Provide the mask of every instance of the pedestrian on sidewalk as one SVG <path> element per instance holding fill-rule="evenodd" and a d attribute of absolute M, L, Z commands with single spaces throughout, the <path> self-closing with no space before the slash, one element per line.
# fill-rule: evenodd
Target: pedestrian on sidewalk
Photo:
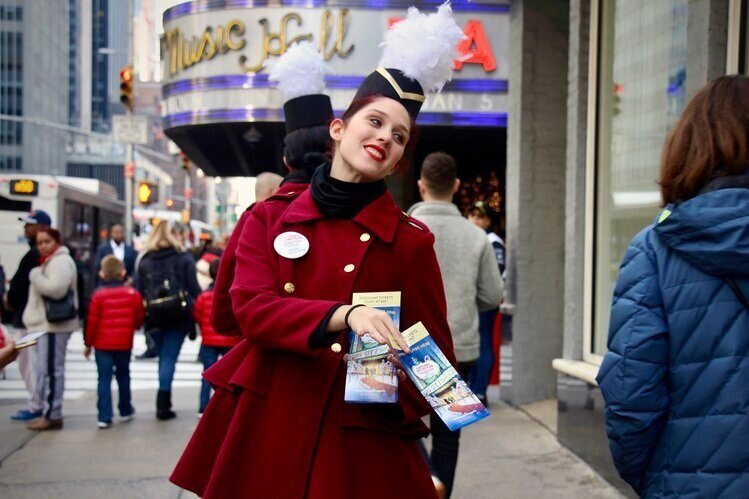
<path fill-rule="evenodd" d="M 349 108 L 329 125 L 333 144 L 332 162 L 319 166 L 308 189 L 288 204 L 269 201 L 255 205 L 238 241 L 236 275 L 231 290 L 235 314 L 251 347 L 235 379 L 242 382 L 235 405 L 216 405 L 218 393 L 210 403 L 195 435 L 206 436 L 225 434 L 217 457 L 207 471 L 198 453 L 212 442 L 193 437 L 182 459 L 171 478 L 177 485 L 194 487 L 201 497 L 289 497 L 309 499 L 375 499 L 395 493 L 403 497 L 433 498 L 436 494 L 426 465 L 419 453 L 417 439 L 427 433 L 421 419 L 431 409 L 410 380 L 400 382 L 398 403 L 363 405 L 344 403 L 346 365 L 343 360 L 351 330 L 387 345 L 389 334 L 408 353 L 408 346 L 388 314 L 372 307 L 352 307 L 351 292 L 402 291 L 402 322 L 411 324 L 422 321 L 450 360 L 454 360 L 446 318 L 442 285 L 429 230 L 399 211 L 383 179 L 394 172 L 416 143 L 411 140 L 416 116 L 424 100 L 424 88 L 441 87 L 436 81 L 420 83 L 404 75 L 401 70 L 384 67 L 366 77 Z M 434 39 L 433 32 L 449 37 L 429 59 L 440 59 L 448 76 L 455 55 L 443 47 L 454 47 L 462 34 L 446 5 L 438 13 L 440 30 L 420 34 L 419 41 Z M 218 427 L 212 431 L 203 428 L 212 414 Z M 408 19 L 393 26 L 397 33 L 411 25 Z M 409 14 L 410 18 L 424 16 L 414 9 Z M 226 408 L 226 413 L 216 414 L 214 408 Z"/>
<path fill-rule="evenodd" d="M 488 310 L 479 311 L 480 353 L 470 377 L 470 388 L 488 409 L 487 391 L 491 376 L 491 372 L 496 360 L 496 353 L 494 347 L 494 330 L 495 322 L 499 314 L 499 306 Z M 494 212 L 486 201 L 476 201 L 468 213 L 468 220 L 475 225 L 485 231 L 487 238 L 492 246 L 501 278 L 505 269 L 505 249 L 504 240 L 492 230 Z"/>
<path fill-rule="evenodd" d="M 45 402 L 43 416 L 28 423 L 28 429 L 40 431 L 63 428 L 63 416 L 62 411 L 65 369 L 66 347 L 71 335 L 80 326 L 77 314 L 78 301 L 76 264 L 63 244 L 61 233 L 56 229 L 43 226 L 36 231 L 36 243 L 40 256 L 40 265 L 29 272 L 29 298 L 22 319 L 29 332 L 47 332 L 34 348 L 37 356 L 34 361 L 37 397 Z M 65 318 L 59 317 L 48 317 L 51 301 L 58 302 L 58 310 L 62 309 L 73 314 L 65 314 Z"/>
<path fill-rule="evenodd" d="M 98 415 L 98 429 L 111 428 L 113 416 L 111 389 L 113 371 L 117 381 L 119 395 L 118 409 L 122 421 L 129 421 L 133 417 L 135 410 L 131 402 L 130 377 L 129 367 L 135 330 L 141 327 L 145 314 L 141 294 L 125 282 L 128 278 L 125 266 L 117 256 L 109 254 L 102 259 L 98 274 L 100 285 L 93 295 L 89 306 L 84 337 L 85 346 L 84 355 L 88 359 L 94 348 L 98 375 L 97 403 Z"/>
<path fill-rule="evenodd" d="M 724 76 L 714 79 L 696 93 L 666 139 L 661 160 L 660 186 L 664 209 L 654 222 L 635 237 L 624 255 L 613 296 L 607 352 L 596 378 L 606 402 L 605 417 L 611 455 L 619 473 L 642 498 L 745 498 L 749 489 L 749 312 L 749 136 L 749 78 L 745 76 Z"/>
<path fill-rule="evenodd" d="M 172 410 L 171 391 L 177 360 L 183 343 L 188 334 L 194 327 L 192 312 L 194 302 L 201 292 L 197 279 L 194 259 L 170 230 L 166 220 L 160 220 L 153 230 L 146 245 L 147 251 L 139 263 L 137 270 L 139 291 L 146 301 L 146 314 L 145 327 L 152 332 L 159 364 L 159 388 L 156 401 L 156 417 L 161 420 L 167 420 L 176 417 L 176 413 Z"/>
<path fill-rule="evenodd" d="M 455 158 L 443 152 L 435 152 L 426 156 L 422 165 L 418 188 L 423 201 L 412 206 L 408 214 L 424 223 L 435 236 L 435 251 L 444 282 L 447 307 L 447 317 L 457 360 L 457 369 L 464 381 L 468 382 L 480 351 L 479 312 L 496 308 L 500 303 L 503 286 L 493 248 L 484 231 L 465 219 L 452 200 L 460 185 Z M 452 492 L 458 457 L 460 430 L 451 431 L 435 413 L 430 413 L 430 423 L 432 446 L 429 461 L 432 472 L 446 489 L 445 497 L 449 497 Z"/>
<path fill-rule="evenodd" d="M 214 292 L 212 282 L 206 291 L 200 294 L 195 304 L 194 311 L 194 318 L 200 330 L 201 342 L 199 357 L 203 364 L 205 372 L 239 342 L 240 336 L 221 335 L 215 332 L 210 320 Z M 206 379 L 202 379 L 199 403 L 198 417 L 201 417 L 209 402 L 212 388 Z M 210 277 L 215 280 L 220 264 L 221 257 L 210 261 L 209 268 Z"/>
<path fill-rule="evenodd" d="M 11 279 L 5 303 L 7 309 L 12 312 L 12 336 L 17 343 L 28 331 L 22 320 L 23 314 L 28 302 L 30 285 L 29 276 L 30 271 L 39 265 L 40 256 L 36 246 L 36 234 L 39 227 L 51 225 L 51 218 L 45 211 L 36 210 L 23 217 L 19 217 L 19 221 L 24 222 L 24 235 L 30 247 L 26 254 L 22 258 L 14 275 Z M 37 394 L 34 363 L 37 345 L 20 351 L 18 355 L 18 367 L 29 395 L 27 409 L 21 409 L 10 418 L 17 421 L 28 421 L 43 416 L 44 401 Z"/>

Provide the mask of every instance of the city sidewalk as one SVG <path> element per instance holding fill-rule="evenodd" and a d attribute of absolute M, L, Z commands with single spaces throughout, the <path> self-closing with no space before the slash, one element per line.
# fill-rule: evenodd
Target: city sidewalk
<path fill-rule="evenodd" d="M 9 416 L 23 404 L 0 400 L 0 497 L 11 499 L 50 497 L 57 499 L 118 498 L 195 498 L 193 494 L 182 491 L 168 482 L 167 478 L 196 424 L 197 388 L 179 388 L 174 395 L 178 419 L 161 423 L 154 418 L 154 393 L 150 390 L 138 390 L 133 393 L 138 418 L 128 423 L 116 422 L 110 430 L 96 430 L 95 392 L 89 392 L 79 399 L 65 402 L 65 426 L 63 430 L 36 434 L 25 429 L 23 424 L 10 421 Z M 492 417 L 464 430 L 461 440 L 461 452 L 454 499 L 511 498 L 622 498 L 620 494 L 585 464 L 560 445 L 550 430 L 522 411 L 497 402 L 491 406 Z"/>

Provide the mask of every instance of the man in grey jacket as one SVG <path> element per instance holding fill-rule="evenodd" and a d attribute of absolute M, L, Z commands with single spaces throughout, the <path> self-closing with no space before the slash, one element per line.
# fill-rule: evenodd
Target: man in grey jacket
<path fill-rule="evenodd" d="M 454 158 L 446 153 L 436 152 L 427 156 L 424 160 L 418 185 L 423 202 L 415 204 L 409 211 L 409 215 L 425 223 L 435 236 L 435 250 L 442 275 L 446 296 L 448 321 L 452 336 L 458 364 L 457 368 L 464 380 L 468 380 L 472 368 L 479 356 L 480 339 L 479 332 L 479 311 L 492 309 L 498 307 L 502 293 L 502 283 L 493 249 L 484 232 L 464 218 L 452 200 L 460 185 Z M 460 431 L 451 432 L 433 412 L 431 416 L 432 450 L 429 463 L 433 473 L 446 486 L 448 498 L 452 490 L 458 454 Z"/>

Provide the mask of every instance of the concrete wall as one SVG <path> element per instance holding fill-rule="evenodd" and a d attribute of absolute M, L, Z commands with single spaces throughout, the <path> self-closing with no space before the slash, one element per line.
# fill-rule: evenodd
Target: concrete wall
<path fill-rule="evenodd" d="M 582 360 L 583 355 L 584 299 L 585 223 L 586 187 L 587 121 L 588 116 L 590 0 L 570 0 L 570 19 L 568 77 L 567 114 L 566 189 L 565 212 L 565 262 L 564 295 L 565 300 L 563 357 L 567 359 Z"/>
<path fill-rule="evenodd" d="M 562 354 L 562 329 L 564 304 L 564 222 L 567 86 L 569 1 L 547 0 L 517 0 L 511 4 L 511 50 L 510 103 L 507 152 L 507 194 L 508 285 L 506 304 L 514 305 L 513 326 L 513 379 L 511 389 L 502 389 L 502 397 L 515 404 L 522 404 L 555 396 L 556 378 L 550 362 Z"/>
<path fill-rule="evenodd" d="M 690 0 L 689 5 L 688 42 L 687 50 L 688 54 L 687 76 L 686 83 L 688 100 L 708 81 L 718 76 L 725 74 L 726 68 L 729 0 Z"/>

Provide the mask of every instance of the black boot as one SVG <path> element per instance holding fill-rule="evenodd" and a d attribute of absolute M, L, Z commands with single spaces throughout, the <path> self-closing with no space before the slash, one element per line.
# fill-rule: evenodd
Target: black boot
<path fill-rule="evenodd" d="M 176 413 L 171 410 L 171 392 L 159 390 L 157 393 L 157 398 L 156 402 L 157 410 L 156 415 L 157 419 L 162 420 L 168 420 L 176 417 Z"/>

